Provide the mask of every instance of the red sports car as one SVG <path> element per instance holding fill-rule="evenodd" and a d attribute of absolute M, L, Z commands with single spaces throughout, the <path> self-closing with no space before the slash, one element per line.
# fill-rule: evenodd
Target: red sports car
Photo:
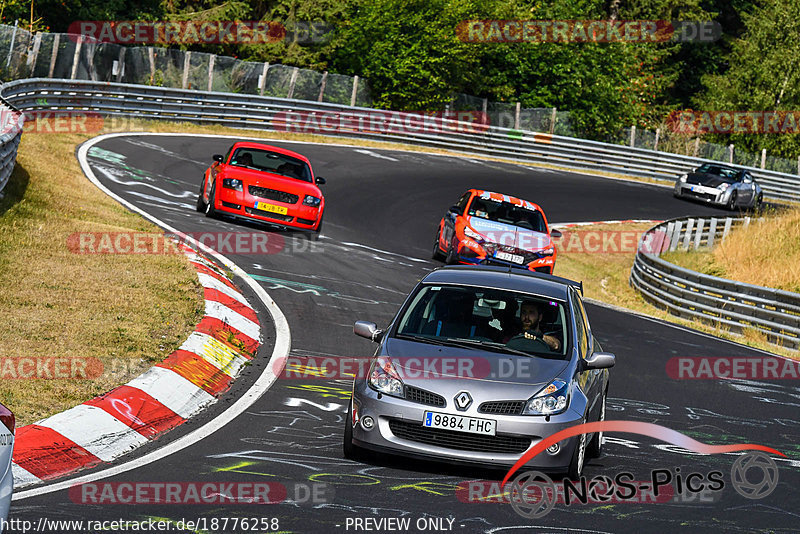
<path fill-rule="evenodd" d="M 444 258 L 446 263 L 486 264 L 507 265 L 552 274 L 555 265 L 557 250 L 551 239 L 551 233 L 544 213 L 539 206 L 528 201 L 502 194 L 472 189 L 465 193 L 441 220 L 433 251 L 434 260 Z M 561 233 L 553 229 L 552 236 L 559 237 Z"/>
<path fill-rule="evenodd" d="M 256 142 L 236 142 L 225 156 L 213 155 L 214 162 L 205 173 L 197 202 L 197 209 L 209 216 L 224 213 L 294 229 L 309 230 L 320 233 L 325 203 L 324 197 L 318 186 L 326 183 L 324 178 L 314 176 L 310 163 L 306 157 L 292 151 Z"/>

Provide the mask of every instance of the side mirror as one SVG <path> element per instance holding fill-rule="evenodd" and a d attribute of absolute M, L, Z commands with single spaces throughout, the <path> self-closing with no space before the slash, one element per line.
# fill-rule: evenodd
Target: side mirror
<path fill-rule="evenodd" d="M 601 369 L 610 368 L 615 365 L 615 354 L 604 352 L 596 352 L 584 360 L 584 369 Z"/>
<path fill-rule="evenodd" d="M 556 238 L 560 238 L 564 235 L 559 230 L 555 229 L 551 229 L 550 234 L 551 237 Z"/>
<path fill-rule="evenodd" d="M 316 177 L 315 179 L 315 183 L 318 185 L 322 185 L 326 184 L 326 179 L 322 177 Z"/>
<path fill-rule="evenodd" d="M 364 321 L 356 321 L 353 328 L 354 334 L 372 340 L 370 341 L 378 342 L 382 339 L 384 332 L 378 328 L 375 323 Z"/>
<path fill-rule="evenodd" d="M 455 205 L 454 205 L 450 207 L 448 211 L 451 213 L 458 215 L 460 215 L 462 214 L 462 210 L 459 206 Z"/>
<path fill-rule="evenodd" d="M 213 160 L 221 163 L 224 159 L 224 156 L 219 154 L 216 154 L 212 156 Z"/>
<path fill-rule="evenodd" d="M 753 181 L 753 180 L 752 176 L 748 175 L 745 175 L 744 178 L 744 183 L 752 183 Z"/>

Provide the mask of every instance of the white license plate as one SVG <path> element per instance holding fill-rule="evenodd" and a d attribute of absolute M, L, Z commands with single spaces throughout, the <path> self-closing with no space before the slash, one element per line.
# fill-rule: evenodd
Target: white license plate
<path fill-rule="evenodd" d="M 495 257 L 505 261 L 509 261 L 513 263 L 521 264 L 525 261 L 523 256 L 500 251 L 497 251 Z"/>
<path fill-rule="evenodd" d="M 494 436 L 496 431 L 496 420 L 482 419 L 449 414 L 444 414 L 426 411 L 424 415 L 423 426 L 432 428 L 445 429 L 455 431 L 485 435 Z"/>

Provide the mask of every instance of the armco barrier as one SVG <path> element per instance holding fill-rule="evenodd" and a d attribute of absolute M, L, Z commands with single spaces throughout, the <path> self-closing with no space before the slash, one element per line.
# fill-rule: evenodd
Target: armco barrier
<path fill-rule="evenodd" d="M 13 106 L 3 100 L 0 106 L 0 127 L 2 127 L 2 134 L 0 134 L 0 198 L 2 198 L 4 189 L 12 173 L 15 164 L 17 152 L 22 132 L 24 121 L 24 116 Z"/>
<path fill-rule="evenodd" d="M 24 111 L 64 110 L 94 112 L 102 115 L 215 124 L 254 129 L 296 131 L 354 138 L 388 141 L 445 149 L 466 154 L 503 158 L 525 163 L 543 163 L 576 170 L 598 171 L 653 179 L 667 182 L 709 160 L 674 154 L 574 138 L 443 120 L 440 128 L 430 129 L 422 116 L 408 113 L 391 113 L 396 120 L 378 124 L 373 120 L 376 115 L 392 112 L 317 102 L 231 93 L 220 93 L 95 81 L 34 78 L 9 82 L 2 87 L 1 95 Z M 800 201 L 800 176 L 747 167 L 760 183 L 767 199 Z M 315 117 L 313 131 L 307 129 L 312 122 L 308 117 Z"/>
<path fill-rule="evenodd" d="M 711 219 L 683 218 L 666 221 L 652 228 L 642 236 L 642 243 L 649 241 L 649 247 L 639 247 L 631 270 L 630 284 L 638 290 L 647 301 L 677 316 L 709 322 L 739 334 L 746 328 L 755 329 L 764 334 L 772 343 L 800 349 L 800 294 L 733 281 L 692 271 L 660 259 L 661 252 L 712 247 L 724 238 L 733 227 L 750 224 L 750 217 L 739 218 Z"/>

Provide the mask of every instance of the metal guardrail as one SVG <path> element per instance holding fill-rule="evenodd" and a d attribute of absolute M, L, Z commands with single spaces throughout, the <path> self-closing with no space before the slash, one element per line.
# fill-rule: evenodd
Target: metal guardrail
<path fill-rule="evenodd" d="M 33 78 L 10 82 L 4 85 L 0 94 L 21 109 L 28 111 L 62 110 L 95 112 L 103 115 L 216 124 L 253 129 L 295 131 L 345 137 L 397 142 L 512 160 L 524 163 L 548 164 L 575 170 L 599 171 L 671 182 L 679 175 L 711 160 L 562 136 L 536 133 L 441 119 L 440 126 L 431 130 L 429 122 L 419 115 L 299 100 L 232 93 L 221 93 L 95 81 Z M 747 167 L 759 182 L 767 199 L 800 201 L 800 176 Z M 374 121 L 376 116 L 390 114 L 397 119 L 393 121 Z"/>
<path fill-rule="evenodd" d="M 680 317 L 709 322 L 738 334 L 747 328 L 755 329 L 762 333 L 773 343 L 800 349 L 800 294 L 733 281 L 692 271 L 660 259 L 661 252 L 704 248 L 709 249 L 725 238 L 733 227 L 750 225 L 751 218 L 708 219 L 684 218 L 666 221 L 650 229 L 643 236 L 632 267 L 629 282 L 647 301 Z"/>
<path fill-rule="evenodd" d="M 3 191 L 7 184 L 15 166 L 17 152 L 22 133 L 24 120 L 24 115 L 17 109 L 0 98 L 0 126 L 2 133 L 0 136 L 0 199 L 4 195 Z"/>

